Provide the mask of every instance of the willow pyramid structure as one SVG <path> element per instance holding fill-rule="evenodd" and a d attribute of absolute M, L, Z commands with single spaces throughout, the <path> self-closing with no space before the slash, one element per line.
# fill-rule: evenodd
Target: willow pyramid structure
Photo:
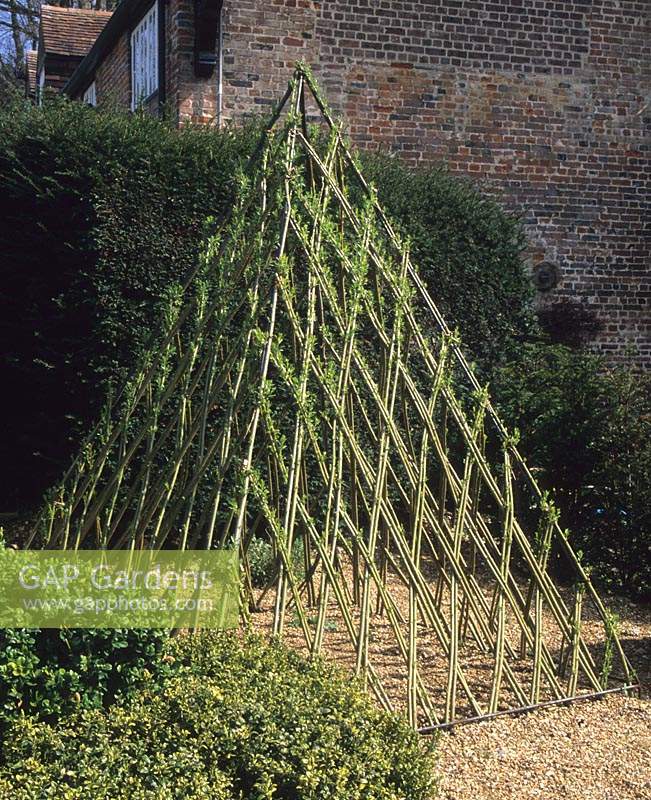
<path fill-rule="evenodd" d="M 52 498 L 31 543 L 51 548 L 241 548 L 245 621 L 299 641 L 311 653 L 334 652 L 355 670 L 383 705 L 407 713 L 414 726 L 429 726 L 575 696 L 631 683 L 631 675 L 613 623 L 558 523 L 553 503 L 541 493 L 496 413 L 413 265 L 408 249 L 383 212 L 306 69 L 299 67 L 241 182 L 240 200 L 210 243 L 206 256 L 183 287 L 171 292 L 162 329 L 136 373 L 111 404 Z M 252 540 L 270 541 L 276 563 L 269 584 L 260 590 L 252 586 L 248 557 Z M 559 590 L 552 573 L 561 564 L 570 586 Z M 320 116 L 320 125 L 308 125 L 307 111 Z"/>

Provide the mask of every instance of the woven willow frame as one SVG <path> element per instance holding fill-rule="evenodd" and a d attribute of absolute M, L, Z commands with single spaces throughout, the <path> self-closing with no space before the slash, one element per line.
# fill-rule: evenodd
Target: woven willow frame
<path fill-rule="evenodd" d="M 560 525 L 554 503 L 540 489 L 517 449 L 517 437 L 507 432 L 411 260 L 408 247 L 387 218 L 306 67 L 299 65 L 241 181 L 240 198 L 209 244 L 205 259 L 170 297 L 163 324 L 136 373 L 112 401 L 49 502 L 28 543 L 49 548 L 240 548 L 244 625 L 266 597 L 273 597 L 272 633 L 283 637 L 290 608 L 310 654 L 327 652 L 328 626 L 334 621 L 343 629 L 355 671 L 386 708 L 405 712 L 414 726 L 437 726 L 608 690 L 609 679 L 624 688 L 634 681 L 611 616 L 602 603 Z M 261 593 L 252 586 L 247 552 L 253 537 L 268 536 L 277 562 L 272 579 Z M 388 690 L 373 638 L 380 620 L 402 668 L 400 695 Z M 549 566 L 560 561 L 572 576 L 573 599 L 558 588 Z M 582 635 L 588 607 L 605 632 L 597 645 Z M 521 513 L 522 497 L 539 506 L 533 526 L 530 508 Z M 300 537 L 305 561 L 298 565 L 291 552 Z M 436 658 L 445 665 L 434 680 L 427 670 Z"/>

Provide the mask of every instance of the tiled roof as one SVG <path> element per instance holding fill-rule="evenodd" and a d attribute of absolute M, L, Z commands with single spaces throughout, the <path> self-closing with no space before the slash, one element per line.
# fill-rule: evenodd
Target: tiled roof
<path fill-rule="evenodd" d="M 30 50 L 26 52 L 26 72 L 27 90 L 28 94 L 34 94 L 36 89 L 37 77 L 37 51 Z"/>
<path fill-rule="evenodd" d="M 45 52 L 59 55 L 83 57 L 87 54 L 113 12 L 43 5 L 41 12 L 41 25 L 42 47 Z"/>

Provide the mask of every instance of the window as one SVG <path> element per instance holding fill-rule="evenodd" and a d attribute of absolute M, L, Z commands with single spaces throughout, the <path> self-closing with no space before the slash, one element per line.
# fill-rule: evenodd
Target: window
<path fill-rule="evenodd" d="M 131 34 L 132 101 L 132 109 L 134 110 L 158 90 L 158 16 L 157 3 L 156 2 L 141 20 Z"/>
<path fill-rule="evenodd" d="M 96 97 L 96 85 L 94 80 L 88 87 L 84 93 L 82 98 L 84 103 L 92 106 L 96 106 L 97 102 Z"/>

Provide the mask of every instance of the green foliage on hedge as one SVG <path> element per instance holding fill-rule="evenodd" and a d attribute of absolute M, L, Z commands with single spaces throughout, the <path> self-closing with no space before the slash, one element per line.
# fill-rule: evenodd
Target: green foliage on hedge
<path fill-rule="evenodd" d="M 417 171 L 409 170 L 397 160 L 384 156 L 365 160 L 366 174 L 376 185 L 380 202 L 410 238 L 413 259 L 450 326 L 459 328 L 465 348 L 487 375 L 493 366 L 511 352 L 516 341 L 531 334 L 536 327 L 532 306 L 533 292 L 531 281 L 522 261 L 525 239 L 520 220 L 508 213 L 494 200 L 480 193 L 469 181 L 450 174 L 440 168 Z"/>
<path fill-rule="evenodd" d="M 171 679 L 161 691 L 146 690 L 127 706 L 114 706 L 106 712 L 85 711 L 58 727 L 26 721 L 17 724 L 3 747 L 4 767 L 0 768 L 0 790 L 19 800 L 35 797 L 63 797 L 77 800 L 167 798 L 194 800 L 230 800 L 236 798 L 276 798 L 280 800 L 430 800 L 434 791 L 432 764 L 424 742 L 403 720 L 380 711 L 363 691 L 333 667 L 320 660 L 308 661 L 278 644 L 266 644 L 252 637 L 242 641 L 230 634 L 182 637 L 171 645 L 171 653 L 188 673 Z"/>
<path fill-rule="evenodd" d="M 144 338 L 159 325 L 161 301 L 169 287 L 179 284 L 198 256 L 207 216 L 219 216 L 232 204 L 238 171 L 257 136 L 255 127 L 238 132 L 196 128 L 179 130 L 148 116 L 102 113 L 75 103 L 52 102 L 41 109 L 16 103 L 0 111 L 0 173 L 7 212 L 0 219 L 2 306 L 0 310 L 0 366 L 4 384 L 0 412 L 12 424 L 1 446 L 0 463 L 5 471 L 0 509 L 32 505 L 60 475 L 79 442 L 80 434 L 92 424 L 104 398 L 107 383 L 131 369 Z M 366 168 L 377 184 L 381 199 L 413 238 L 415 256 L 434 295 L 450 313 L 478 357 L 490 360 L 512 335 L 523 332 L 530 322 L 528 282 L 519 256 L 523 238 L 516 222 L 467 184 L 435 171 L 415 176 L 393 161 L 370 160 Z"/>
<path fill-rule="evenodd" d="M 233 201 L 237 168 L 250 148 L 251 131 L 217 134 L 205 128 L 178 130 L 148 115 L 100 114 L 78 103 L 53 102 L 42 109 L 16 104 L 0 111 L 0 171 L 5 209 L 0 217 L 0 298 L 0 365 L 3 381 L 0 412 L 9 423 L 1 445 L 3 509 L 34 503 L 59 476 L 104 401 L 107 384 L 131 368 L 143 342 L 158 324 L 163 293 L 173 284 L 178 284 L 196 261 L 207 216 L 222 214 Z"/>
<path fill-rule="evenodd" d="M 538 476 L 543 486 L 554 490 L 561 513 L 561 524 L 570 530 L 572 547 L 583 552 L 586 563 L 593 567 L 597 578 L 612 588 L 636 595 L 651 596 L 651 412 L 651 378 L 621 368 L 609 369 L 598 357 L 557 345 L 529 345 L 522 348 L 518 358 L 497 370 L 492 390 L 504 417 L 521 431 L 520 449 L 528 460 L 538 468 Z"/>
<path fill-rule="evenodd" d="M 160 658 L 169 633 L 156 630 L 91 630 L 87 629 L 45 630 L 3 629 L 0 633 L 0 732 L 23 715 L 53 722 L 81 709 L 102 708 L 118 700 L 122 701 L 144 685 L 157 686 L 174 671 L 172 663 Z"/>

